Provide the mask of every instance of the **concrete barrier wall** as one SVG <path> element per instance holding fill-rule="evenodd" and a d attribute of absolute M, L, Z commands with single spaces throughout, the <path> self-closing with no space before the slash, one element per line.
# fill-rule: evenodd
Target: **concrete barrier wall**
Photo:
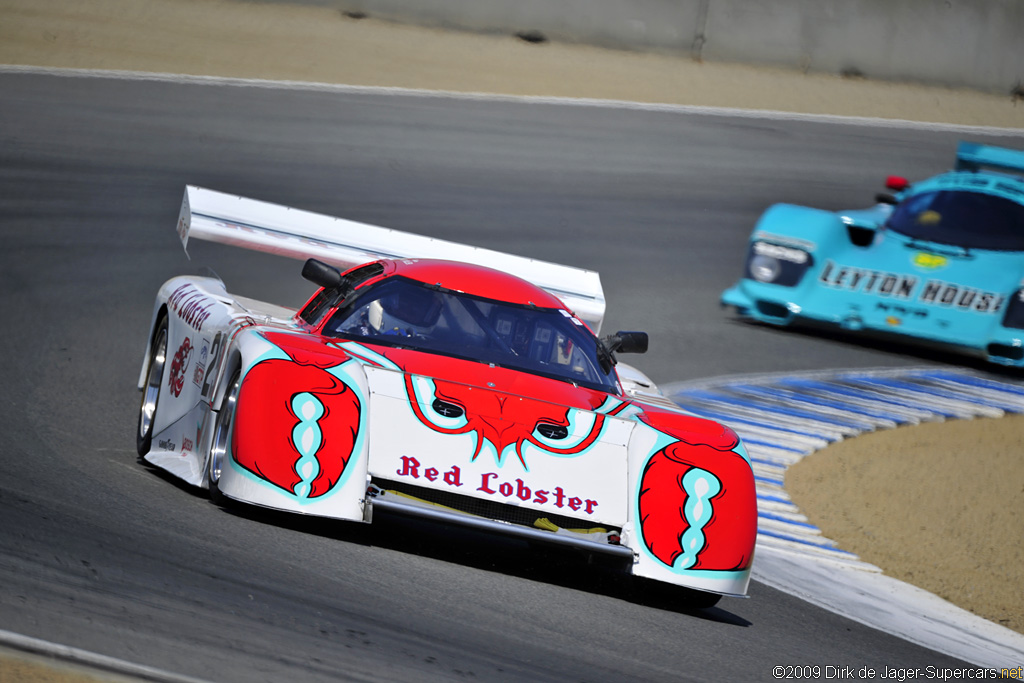
<path fill-rule="evenodd" d="M 809 71 L 858 74 L 873 78 L 970 87 L 1006 94 L 1024 85 L 1024 0 L 282 0 L 336 7 L 340 10 L 408 23 L 495 33 L 538 32 L 549 39 L 624 49 L 675 53 L 699 59 L 780 66 Z"/>
<path fill-rule="evenodd" d="M 709 60 L 750 61 L 835 73 L 848 71 L 876 78 L 972 87 L 1008 93 L 1024 80 L 1024 0 L 710 0 L 703 57 Z"/>

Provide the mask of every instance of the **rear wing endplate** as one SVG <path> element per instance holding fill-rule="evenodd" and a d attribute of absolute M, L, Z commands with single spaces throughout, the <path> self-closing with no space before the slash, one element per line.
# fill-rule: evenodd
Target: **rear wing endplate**
<path fill-rule="evenodd" d="M 1015 172 L 1024 173 L 1024 152 L 1011 149 L 968 142 L 959 142 L 955 170 L 971 171 L 975 172 L 985 168 Z"/>
<path fill-rule="evenodd" d="M 467 262 L 494 268 L 520 277 L 555 295 L 591 327 L 595 334 L 599 333 L 605 310 L 605 300 L 598 272 L 556 264 L 296 209 L 187 185 L 176 229 L 186 251 L 191 238 L 231 245 L 302 260 L 315 258 L 345 269 L 380 259 L 432 258 Z"/>

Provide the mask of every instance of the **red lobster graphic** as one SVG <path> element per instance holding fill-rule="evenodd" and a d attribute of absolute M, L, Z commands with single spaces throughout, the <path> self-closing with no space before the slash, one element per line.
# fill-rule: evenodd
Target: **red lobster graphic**
<path fill-rule="evenodd" d="M 313 455 L 319 471 L 309 482 L 308 498 L 316 498 L 329 492 L 340 479 L 352 455 L 359 428 L 361 407 L 360 401 L 354 390 L 325 370 L 343 363 L 336 350 L 326 354 L 324 345 L 303 338 L 275 333 L 265 333 L 267 339 L 277 344 L 290 358 L 265 360 L 255 365 L 246 375 L 239 394 L 232 457 L 239 465 L 264 480 L 294 495 L 299 495 L 299 486 L 305 479 L 298 470 L 298 465 L 306 455 Z M 319 442 L 314 453 L 304 453 L 305 444 L 294 443 L 295 427 L 301 423 L 318 432 Z M 294 398 L 304 394 L 321 409 L 313 421 L 308 415 L 295 414 Z"/>
<path fill-rule="evenodd" d="M 475 433 L 477 437 L 476 448 L 470 459 L 475 460 L 480 454 L 485 441 L 493 445 L 499 457 L 510 444 L 524 468 L 528 469 L 523 453 L 523 446 L 528 443 L 546 452 L 558 455 L 570 455 L 584 452 L 597 441 L 604 425 L 605 415 L 597 414 L 588 434 L 583 439 L 573 438 L 573 445 L 565 448 L 554 447 L 551 443 L 539 441 L 533 432 L 538 424 L 544 424 L 568 429 L 570 425 L 569 413 L 572 409 L 546 402 L 528 399 L 458 383 L 434 380 L 434 397 L 457 406 L 464 411 L 467 422 L 461 427 L 447 428 L 435 424 L 424 415 L 417 399 L 411 374 L 406 374 L 406 388 L 410 403 L 417 417 L 424 425 L 437 432 L 447 434 Z"/>
<path fill-rule="evenodd" d="M 686 569 L 723 571 L 743 569 L 749 566 L 756 537 L 756 495 L 749 463 L 732 450 L 740 441 L 733 431 L 716 423 L 692 418 L 685 431 L 678 429 L 679 416 L 672 416 L 673 425 L 656 414 L 648 414 L 642 419 L 649 423 L 666 423 L 655 428 L 681 439 L 656 452 L 650 459 L 642 475 L 638 504 L 638 514 L 644 543 L 653 555 L 668 566 L 673 566 L 681 555 L 688 553 L 690 562 Z M 720 489 L 709 489 L 707 500 L 694 500 L 684 484 L 687 474 L 706 474 Z M 698 508 L 703 517 L 695 524 L 687 517 L 687 501 L 693 506 L 707 506 L 711 509 Z M 691 507 L 691 518 L 698 516 Z"/>

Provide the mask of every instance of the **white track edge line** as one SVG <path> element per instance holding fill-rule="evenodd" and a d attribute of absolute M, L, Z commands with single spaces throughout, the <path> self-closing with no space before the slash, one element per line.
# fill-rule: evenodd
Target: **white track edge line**
<path fill-rule="evenodd" d="M 241 87 L 417 97 L 503 102 L 513 102 L 648 111 L 695 115 L 809 122 L 857 126 L 1024 137 L 1024 127 L 1016 128 L 915 121 L 905 119 L 804 113 L 775 110 L 748 109 L 662 103 L 648 103 L 611 99 L 516 95 L 378 86 L 367 86 L 284 80 L 274 80 L 122 70 L 57 68 L 22 65 L 0 65 L 0 74 L 21 73 L 68 77 L 82 77 L 165 82 L 202 85 L 217 85 Z"/>

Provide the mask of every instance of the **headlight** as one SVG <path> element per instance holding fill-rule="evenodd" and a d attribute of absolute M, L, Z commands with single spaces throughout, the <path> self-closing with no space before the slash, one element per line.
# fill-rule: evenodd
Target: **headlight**
<path fill-rule="evenodd" d="M 774 282 L 780 274 L 782 269 L 781 263 L 778 259 L 768 256 L 757 254 L 750 259 L 749 266 L 750 276 L 761 282 Z"/>
<path fill-rule="evenodd" d="M 795 286 L 814 262 L 810 253 L 801 249 L 760 241 L 752 242 L 748 255 L 746 271 L 746 277 L 765 283 L 787 286 Z"/>
<path fill-rule="evenodd" d="M 1009 299 L 1003 319 L 1003 326 L 1009 328 L 1024 329 L 1024 289 L 1020 289 Z"/>

